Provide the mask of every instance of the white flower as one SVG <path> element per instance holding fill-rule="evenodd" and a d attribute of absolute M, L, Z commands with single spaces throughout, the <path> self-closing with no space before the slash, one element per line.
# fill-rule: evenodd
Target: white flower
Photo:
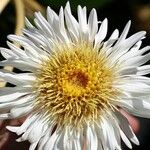
<path fill-rule="evenodd" d="M 150 79 L 144 75 L 150 73 L 150 65 L 144 65 L 150 58 L 150 53 L 145 53 L 150 49 L 149 45 L 140 49 L 142 41 L 146 34 L 143 30 L 127 38 L 127 36 L 130 26 L 130 21 L 128 22 L 120 36 L 117 28 L 107 40 L 105 40 L 107 32 L 107 19 L 103 20 L 99 28 L 99 23 L 95 9 L 92 9 L 87 19 L 86 7 L 82 8 L 78 5 L 78 21 L 72 16 L 69 3 L 67 3 L 65 9 L 61 8 L 58 15 L 48 7 L 47 10 L 47 20 L 39 13 L 35 13 L 35 28 L 26 18 L 26 23 L 27 29 L 23 29 L 23 33 L 21 36 L 9 35 L 8 39 L 21 45 L 22 49 L 18 48 L 10 42 L 7 43 L 10 49 L 0 48 L 1 54 L 7 59 L 0 62 L 0 66 L 10 65 L 23 71 L 22 73 L 14 73 L 4 70 L 0 70 L 0 78 L 16 86 L 13 87 L 5 87 L 0 89 L 0 119 L 11 119 L 29 115 L 25 122 L 19 127 L 7 126 L 7 129 L 21 136 L 17 141 L 22 141 L 27 140 L 31 143 L 30 150 L 34 150 L 38 145 L 38 150 L 82 150 L 84 146 L 89 150 L 121 150 L 121 138 L 129 148 L 132 148 L 130 141 L 138 145 L 139 143 L 126 118 L 119 111 L 120 108 L 134 115 L 150 118 Z"/>

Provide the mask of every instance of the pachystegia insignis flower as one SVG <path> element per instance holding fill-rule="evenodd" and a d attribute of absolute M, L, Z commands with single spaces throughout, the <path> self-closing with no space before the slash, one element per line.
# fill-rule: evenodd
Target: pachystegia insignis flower
<path fill-rule="evenodd" d="M 127 35 L 131 24 L 129 20 L 120 36 L 117 28 L 106 41 L 106 38 L 108 21 L 105 19 L 100 23 L 97 18 L 96 10 L 93 8 L 87 18 L 86 7 L 78 6 L 77 15 L 78 13 L 78 21 L 73 16 L 68 2 L 63 10 L 62 6 L 58 15 L 51 8 L 47 7 L 47 20 L 39 13 L 35 13 L 34 26 L 26 19 L 26 29 L 23 29 L 23 34 L 19 36 L 11 35 L 8 36 L 8 40 L 20 44 L 22 48 L 19 48 L 10 42 L 7 43 L 10 49 L 0 48 L 1 53 L 5 58 L 0 64 L 1 66 L 10 65 L 21 70 L 21 73 L 14 73 L 2 70 L 0 72 L 0 77 L 4 80 L 14 85 L 14 87 L 5 87 L 0 89 L 0 119 L 7 119 L 18 118 L 22 116 L 28 115 L 28 117 L 20 127 L 7 126 L 7 129 L 21 136 L 17 141 L 22 141 L 27 140 L 31 143 L 30 150 L 34 150 L 38 145 L 38 150 L 82 150 L 84 146 L 88 150 L 121 150 L 121 138 L 129 148 L 132 148 L 130 141 L 138 145 L 139 143 L 126 118 L 120 112 L 120 108 L 134 115 L 145 117 L 150 117 L 150 79 L 144 75 L 150 73 L 150 65 L 144 65 L 150 58 L 150 54 L 146 52 L 150 49 L 149 45 L 140 49 L 142 41 L 146 34 L 143 30 L 127 38 Z"/>

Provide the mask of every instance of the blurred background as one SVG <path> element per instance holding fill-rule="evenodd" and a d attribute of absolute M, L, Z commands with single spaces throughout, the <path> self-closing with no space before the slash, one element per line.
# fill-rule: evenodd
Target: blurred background
<path fill-rule="evenodd" d="M 82 6 L 87 6 L 88 14 L 92 8 L 96 8 L 98 15 L 99 20 L 101 21 L 105 18 L 108 18 L 109 23 L 108 32 L 108 37 L 114 29 L 118 28 L 121 33 L 124 27 L 128 20 L 132 20 L 132 25 L 130 30 L 129 35 L 141 30 L 146 30 L 147 34 L 146 39 L 143 40 L 143 47 L 150 44 L 150 0 L 91 0 L 70 0 L 71 7 L 74 15 L 76 16 L 76 10 L 78 3 Z M 24 26 L 24 19 L 25 15 L 32 23 L 33 21 L 35 11 L 41 11 L 45 17 L 45 12 L 47 5 L 54 9 L 58 14 L 60 6 L 65 6 L 67 0 L 0 0 L 0 47 L 7 47 L 6 43 L 8 34 L 21 34 L 21 30 Z M 149 143 L 150 135 L 150 120 L 146 119 L 138 118 L 140 123 L 140 129 L 137 134 L 140 142 L 140 146 L 133 145 L 133 150 L 150 150 L 150 141 Z M 8 143 L 2 148 L 0 150 L 28 150 L 29 142 L 16 143 L 15 141 L 16 135 L 12 134 L 10 139 Z M 128 150 L 127 146 L 122 145 L 123 150 Z M 12 70 L 17 71 L 10 67 L 6 67 L 5 69 Z M 6 86 L 5 83 L 0 82 L 0 86 Z M 0 130 L 0 141 L 1 139 L 2 133 Z M 3 58 L 0 54 L 0 60 L 3 60 Z M 4 123 L 7 124 L 7 121 Z"/>

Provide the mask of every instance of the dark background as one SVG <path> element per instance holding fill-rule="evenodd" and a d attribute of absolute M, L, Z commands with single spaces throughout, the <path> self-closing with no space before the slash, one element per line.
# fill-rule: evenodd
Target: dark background
<path fill-rule="evenodd" d="M 109 22 L 108 33 L 108 37 L 114 29 L 118 28 L 120 32 L 121 33 L 124 27 L 128 20 L 132 21 L 131 31 L 130 29 L 129 35 L 141 30 L 146 30 L 147 32 L 147 36 L 145 40 L 144 38 L 143 46 L 149 45 L 150 41 L 150 0 L 91 0 L 83 0 L 85 1 L 77 0 L 70 0 L 71 8 L 72 6 L 73 13 L 76 17 L 76 8 L 78 4 L 82 5 L 82 6 L 86 5 L 88 9 L 88 14 L 92 7 L 95 7 L 97 11 L 99 20 L 101 21 L 106 17 L 107 17 Z M 14 33 L 15 27 L 16 14 L 15 13 L 14 3 L 12 2 L 11 1 L 0 15 L 0 47 L 7 47 L 6 42 L 8 33 L 9 34 L 10 34 Z M 140 124 L 140 130 L 137 134 L 137 136 L 140 142 L 140 146 L 133 146 L 133 150 L 150 150 L 150 120 L 146 119 L 139 118 Z M 3 150 L 27 150 L 29 145 L 30 144 L 26 142 L 20 143 L 15 143 L 15 140 L 16 136 L 12 134 L 12 137 L 9 143 L 5 146 Z M 38 1 L 45 9 L 47 5 L 48 5 L 57 12 L 58 12 L 61 5 L 65 6 L 66 1 L 60 0 L 52 1 L 54 0 L 38 0 Z M 128 150 L 127 146 L 122 145 L 124 150 Z M 1 61 L 3 59 L 1 55 L 0 57 Z M 33 18 L 30 16 L 31 22 Z"/>

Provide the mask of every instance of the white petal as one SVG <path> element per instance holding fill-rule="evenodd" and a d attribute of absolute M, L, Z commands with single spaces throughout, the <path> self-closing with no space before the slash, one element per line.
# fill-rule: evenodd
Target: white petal
<path fill-rule="evenodd" d="M 135 44 L 133 48 L 130 48 L 132 49 L 125 54 L 118 60 L 121 62 L 126 61 L 128 59 L 132 59 L 130 58 L 135 59 L 133 58 L 141 55 L 149 50 L 150 48 L 149 46 L 147 46 L 139 50 L 138 49 L 139 48 L 135 46 L 137 45 Z M 137 50 L 135 50 L 136 48 L 137 48 Z M 137 42 L 137 44 L 138 44 L 138 43 Z M 134 47 L 135 47 L 135 48 L 134 48 Z"/>
<path fill-rule="evenodd" d="M 41 28 L 40 29 L 43 33 L 44 31 L 44 33 L 47 37 L 51 38 L 52 34 L 52 30 L 53 30 L 50 25 L 52 24 L 49 24 L 45 18 L 44 18 L 40 12 L 36 13 L 35 14 L 36 19 L 34 20 L 36 25 L 39 27 L 38 24 L 39 24 Z"/>
<path fill-rule="evenodd" d="M 94 129 L 95 128 L 91 126 L 87 126 L 87 139 L 86 137 L 87 145 L 87 149 L 90 150 L 97 150 L 98 146 L 98 139 L 96 133 Z"/>
<path fill-rule="evenodd" d="M 42 35 L 41 35 L 34 31 L 28 31 L 30 30 L 23 29 L 23 31 L 21 31 L 25 34 L 23 35 L 30 40 L 32 40 L 32 42 L 36 43 L 37 46 L 37 43 L 39 47 L 47 47 L 46 43 L 47 45 L 46 40 L 47 42 L 46 38 Z M 40 57 L 39 56 L 38 54 L 37 56 L 37 52 L 34 52 L 36 56 Z M 44 54 L 44 51 L 43 52 Z"/>
<path fill-rule="evenodd" d="M 24 61 L 18 59 L 14 60 L 16 59 L 7 59 L 9 60 L 5 60 L 0 62 L 0 66 L 6 66 L 6 65 L 14 67 L 19 69 L 23 71 L 29 71 L 33 72 L 33 71 L 37 70 L 38 67 L 39 69 L 39 65 L 36 64 L 31 61 L 32 62 L 28 61 L 30 62 L 26 61 L 28 60 Z"/>
<path fill-rule="evenodd" d="M 107 142 L 106 139 L 107 139 L 107 135 L 106 135 L 106 132 L 103 132 L 102 127 L 101 127 L 101 124 L 99 126 L 96 126 L 96 132 L 97 132 L 98 139 L 99 141 L 98 141 L 98 147 L 100 150 L 103 150 L 103 148 L 100 147 L 104 147 L 107 148 L 107 150 L 108 150 L 109 146 L 107 145 Z M 100 126 L 100 127 L 99 127 Z M 107 147 L 108 147 L 108 148 Z"/>
<path fill-rule="evenodd" d="M 36 143 L 31 143 L 30 148 L 29 146 L 29 150 L 35 150 L 36 146 L 37 146 L 38 142 L 34 142 Z"/>
<path fill-rule="evenodd" d="M 85 33 L 88 31 L 87 28 L 88 30 L 87 26 L 88 28 L 87 24 L 87 20 L 86 11 L 86 7 L 83 8 L 83 10 L 79 4 L 78 8 L 78 12 L 77 10 L 78 14 L 79 26 L 81 32 L 82 33 L 80 34 Z"/>
<path fill-rule="evenodd" d="M 38 149 L 39 150 L 43 150 L 44 145 L 46 144 L 49 139 L 50 135 L 51 136 L 49 132 L 48 133 L 48 129 L 45 135 L 46 136 L 43 136 L 40 140 L 38 146 L 39 144 Z"/>
<path fill-rule="evenodd" d="M 25 17 L 25 23 L 27 27 L 28 28 L 33 29 L 31 28 L 35 28 L 30 22 L 28 19 L 28 18 Z"/>
<path fill-rule="evenodd" d="M 1 112 L 3 110 L 9 110 L 13 108 L 14 107 L 20 107 L 31 104 L 33 100 L 33 97 L 35 96 L 28 95 L 27 96 L 21 97 L 19 97 L 19 98 L 12 101 L 13 100 L 6 102 L 2 103 L 4 102 L 0 101 L 0 108 Z"/>
<path fill-rule="evenodd" d="M 98 32 L 95 36 L 95 46 L 93 47 L 95 47 L 101 43 L 103 41 L 107 34 L 108 21 L 106 17 L 106 20 L 105 18 L 101 25 Z"/>
<path fill-rule="evenodd" d="M 138 70 L 137 75 L 145 75 L 150 73 L 150 65 L 143 65 L 145 66 L 141 66 L 137 68 Z"/>
<path fill-rule="evenodd" d="M 23 59 L 28 58 L 24 51 L 13 44 L 7 41 L 7 44 L 10 48 L 15 54 L 16 56 L 17 54 L 18 58 L 25 58 Z"/>
<path fill-rule="evenodd" d="M 50 138 L 49 136 L 49 139 L 45 145 L 44 150 L 53 150 L 54 146 L 56 141 L 59 136 L 59 134 L 55 131 L 51 136 Z"/>
<path fill-rule="evenodd" d="M 137 67 L 132 66 L 129 66 L 122 68 L 119 70 L 120 76 L 125 75 L 133 75 L 131 74 L 135 75 L 136 74 L 138 70 Z"/>
<path fill-rule="evenodd" d="M 117 42 L 116 45 L 120 44 L 123 40 L 124 41 L 129 31 L 131 25 L 131 21 L 128 21 L 128 22 L 125 27 Z"/>
<path fill-rule="evenodd" d="M 74 150 L 82 150 L 82 148 L 81 144 L 80 139 L 77 139 L 73 141 L 74 143 Z"/>
<path fill-rule="evenodd" d="M 89 15 L 88 23 L 89 31 L 89 37 L 91 42 L 93 42 L 95 36 L 98 30 L 98 23 L 97 14 L 95 9 L 92 9 Z"/>
<path fill-rule="evenodd" d="M 59 18 L 59 27 L 61 35 L 64 37 L 66 43 L 69 43 L 70 41 L 67 34 L 65 26 L 64 18 L 64 14 L 62 6 L 60 9 Z"/>
<path fill-rule="evenodd" d="M 120 125 L 122 131 L 119 132 L 124 132 L 124 133 L 134 144 L 139 145 L 139 142 L 130 125 L 129 124 L 128 120 L 124 117 L 121 113 L 117 112 L 116 115 L 119 121 L 119 125 Z M 123 133 L 122 134 L 124 137 Z M 130 145 L 128 142 L 127 143 Z"/>
<path fill-rule="evenodd" d="M 50 130 L 51 127 L 48 126 L 47 122 L 44 121 L 43 118 L 42 118 L 38 115 L 34 115 L 29 117 L 28 117 L 26 121 L 25 121 L 21 127 L 15 127 L 7 126 L 7 129 L 18 134 L 18 135 L 22 134 L 22 136 L 18 139 L 16 140 L 19 142 L 26 140 L 28 140 L 31 144 L 30 149 L 34 149 L 37 145 L 41 139 L 43 137 L 47 135 L 48 132 L 50 138 L 51 135 Z"/>
<path fill-rule="evenodd" d="M 133 65 L 134 66 L 138 66 L 142 65 L 148 61 L 149 59 L 150 61 L 150 53 L 147 53 L 149 54 L 139 56 L 132 58 L 127 59 L 129 60 L 124 61 L 124 65 L 123 63 L 124 66 L 129 66 Z"/>
<path fill-rule="evenodd" d="M 114 30 L 114 31 L 108 40 L 104 43 L 104 47 L 108 47 L 113 46 L 111 45 L 115 43 L 114 42 L 118 39 L 119 33 L 118 29 Z"/>
<path fill-rule="evenodd" d="M 145 94 L 150 92 L 150 86 L 144 83 L 139 83 L 138 81 L 133 83 L 128 83 L 128 82 L 124 84 L 118 85 L 113 85 L 116 87 L 124 91 L 136 93 L 145 93 Z"/>
<path fill-rule="evenodd" d="M 106 140 L 106 147 L 108 147 L 108 150 L 110 150 L 119 149 L 120 145 L 120 139 L 118 135 L 119 135 L 118 131 L 118 127 L 115 125 L 118 125 L 114 122 L 114 118 L 112 121 L 110 117 L 111 117 L 110 115 L 108 119 L 108 117 L 107 114 L 105 117 L 107 118 L 101 118 L 102 120 L 101 125 L 103 130 L 102 131 L 104 136 Z M 110 135 L 111 132 L 111 137 Z"/>
<path fill-rule="evenodd" d="M 28 92 L 26 91 L 19 91 L 17 92 L 16 92 L 4 95 L 0 96 L 0 103 L 3 103 L 15 101 L 15 100 L 20 98 L 21 97 L 25 96 L 29 94 L 29 90 Z"/>
<path fill-rule="evenodd" d="M 142 42 L 143 41 L 138 41 L 131 49 L 130 51 L 135 52 L 136 52 L 140 49 Z"/>
<path fill-rule="evenodd" d="M 15 107 L 10 110 L 10 115 L 14 118 L 16 118 L 24 116 L 30 113 L 33 109 L 33 105 L 26 105 L 28 106 L 19 107 Z"/>
<path fill-rule="evenodd" d="M 17 74 L 12 72 L 8 72 L 4 70 L 3 71 L 2 73 L 2 69 L 0 72 L 0 77 L 6 81 L 13 84 L 17 85 L 26 84 L 31 84 L 31 82 L 35 81 L 35 78 L 32 73 L 23 73 Z"/>
<path fill-rule="evenodd" d="M 70 128 L 66 128 L 66 130 L 64 132 L 64 139 L 63 140 L 64 150 L 68 150 L 73 149 L 73 142 L 72 138 L 74 137 L 71 137 L 72 133 L 69 129 Z"/>
<path fill-rule="evenodd" d="M 59 19 L 57 14 L 48 6 L 47 9 L 47 19 L 49 23 L 49 24 L 53 24 L 54 17 L 57 21 Z"/>
<path fill-rule="evenodd" d="M 70 6 L 69 3 L 67 3 L 65 9 L 65 17 L 67 28 L 69 31 L 70 32 L 71 32 L 77 37 L 79 37 L 79 25 L 77 21 L 72 15 L 70 10 Z"/>
<path fill-rule="evenodd" d="M 5 114 L 0 114 L 0 120 L 11 119 L 13 118 L 10 116 L 10 113 L 3 113 Z"/>
<path fill-rule="evenodd" d="M 39 142 L 39 141 L 43 135 L 45 135 L 49 127 L 46 121 L 45 123 L 44 120 L 41 118 L 40 118 L 36 120 L 37 121 L 33 123 L 32 128 L 29 135 L 28 134 L 28 138 L 29 142 L 34 143 Z"/>
<path fill-rule="evenodd" d="M 10 40 L 14 42 L 15 42 L 19 43 L 23 48 L 24 46 L 25 51 L 28 57 L 29 55 L 30 59 L 31 59 L 37 63 L 41 62 L 39 61 L 41 60 L 37 58 L 41 58 L 41 54 L 42 56 L 40 48 L 36 46 L 33 42 L 34 41 L 29 40 L 27 37 L 23 36 L 9 35 L 8 38 Z"/>
<path fill-rule="evenodd" d="M 9 131 L 17 133 L 17 132 L 20 127 L 7 126 L 6 127 Z"/>
<path fill-rule="evenodd" d="M 138 32 L 126 39 L 122 42 L 122 44 L 124 47 L 124 49 L 128 49 L 129 48 L 139 41 L 145 36 L 146 32 L 145 31 L 141 31 L 139 32 Z"/>
<path fill-rule="evenodd" d="M 124 131 L 120 130 L 120 134 L 123 141 L 131 150 L 132 148 L 132 146 L 130 142 L 126 136 L 123 132 Z"/>
<path fill-rule="evenodd" d="M 123 99 L 119 101 L 115 102 L 113 102 L 115 105 L 121 107 L 131 114 L 135 115 L 136 116 L 148 118 L 150 118 L 150 109 L 146 109 L 149 107 L 149 103 L 146 101 L 142 100 L 144 98 L 138 98 L 140 99 L 135 98 L 133 99 Z M 147 105 L 147 102 L 148 104 L 148 105 L 146 108 L 145 105 Z"/>
<path fill-rule="evenodd" d="M 29 127 L 31 125 L 34 123 L 38 116 L 36 115 L 30 115 L 24 122 L 20 127 L 7 126 L 6 128 L 12 132 L 14 132 L 18 135 L 20 135 L 26 131 Z"/>
<path fill-rule="evenodd" d="M 0 51 L 3 57 L 7 59 L 12 58 L 17 58 L 19 57 L 10 50 L 5 48 L 0 48 Z"/>

